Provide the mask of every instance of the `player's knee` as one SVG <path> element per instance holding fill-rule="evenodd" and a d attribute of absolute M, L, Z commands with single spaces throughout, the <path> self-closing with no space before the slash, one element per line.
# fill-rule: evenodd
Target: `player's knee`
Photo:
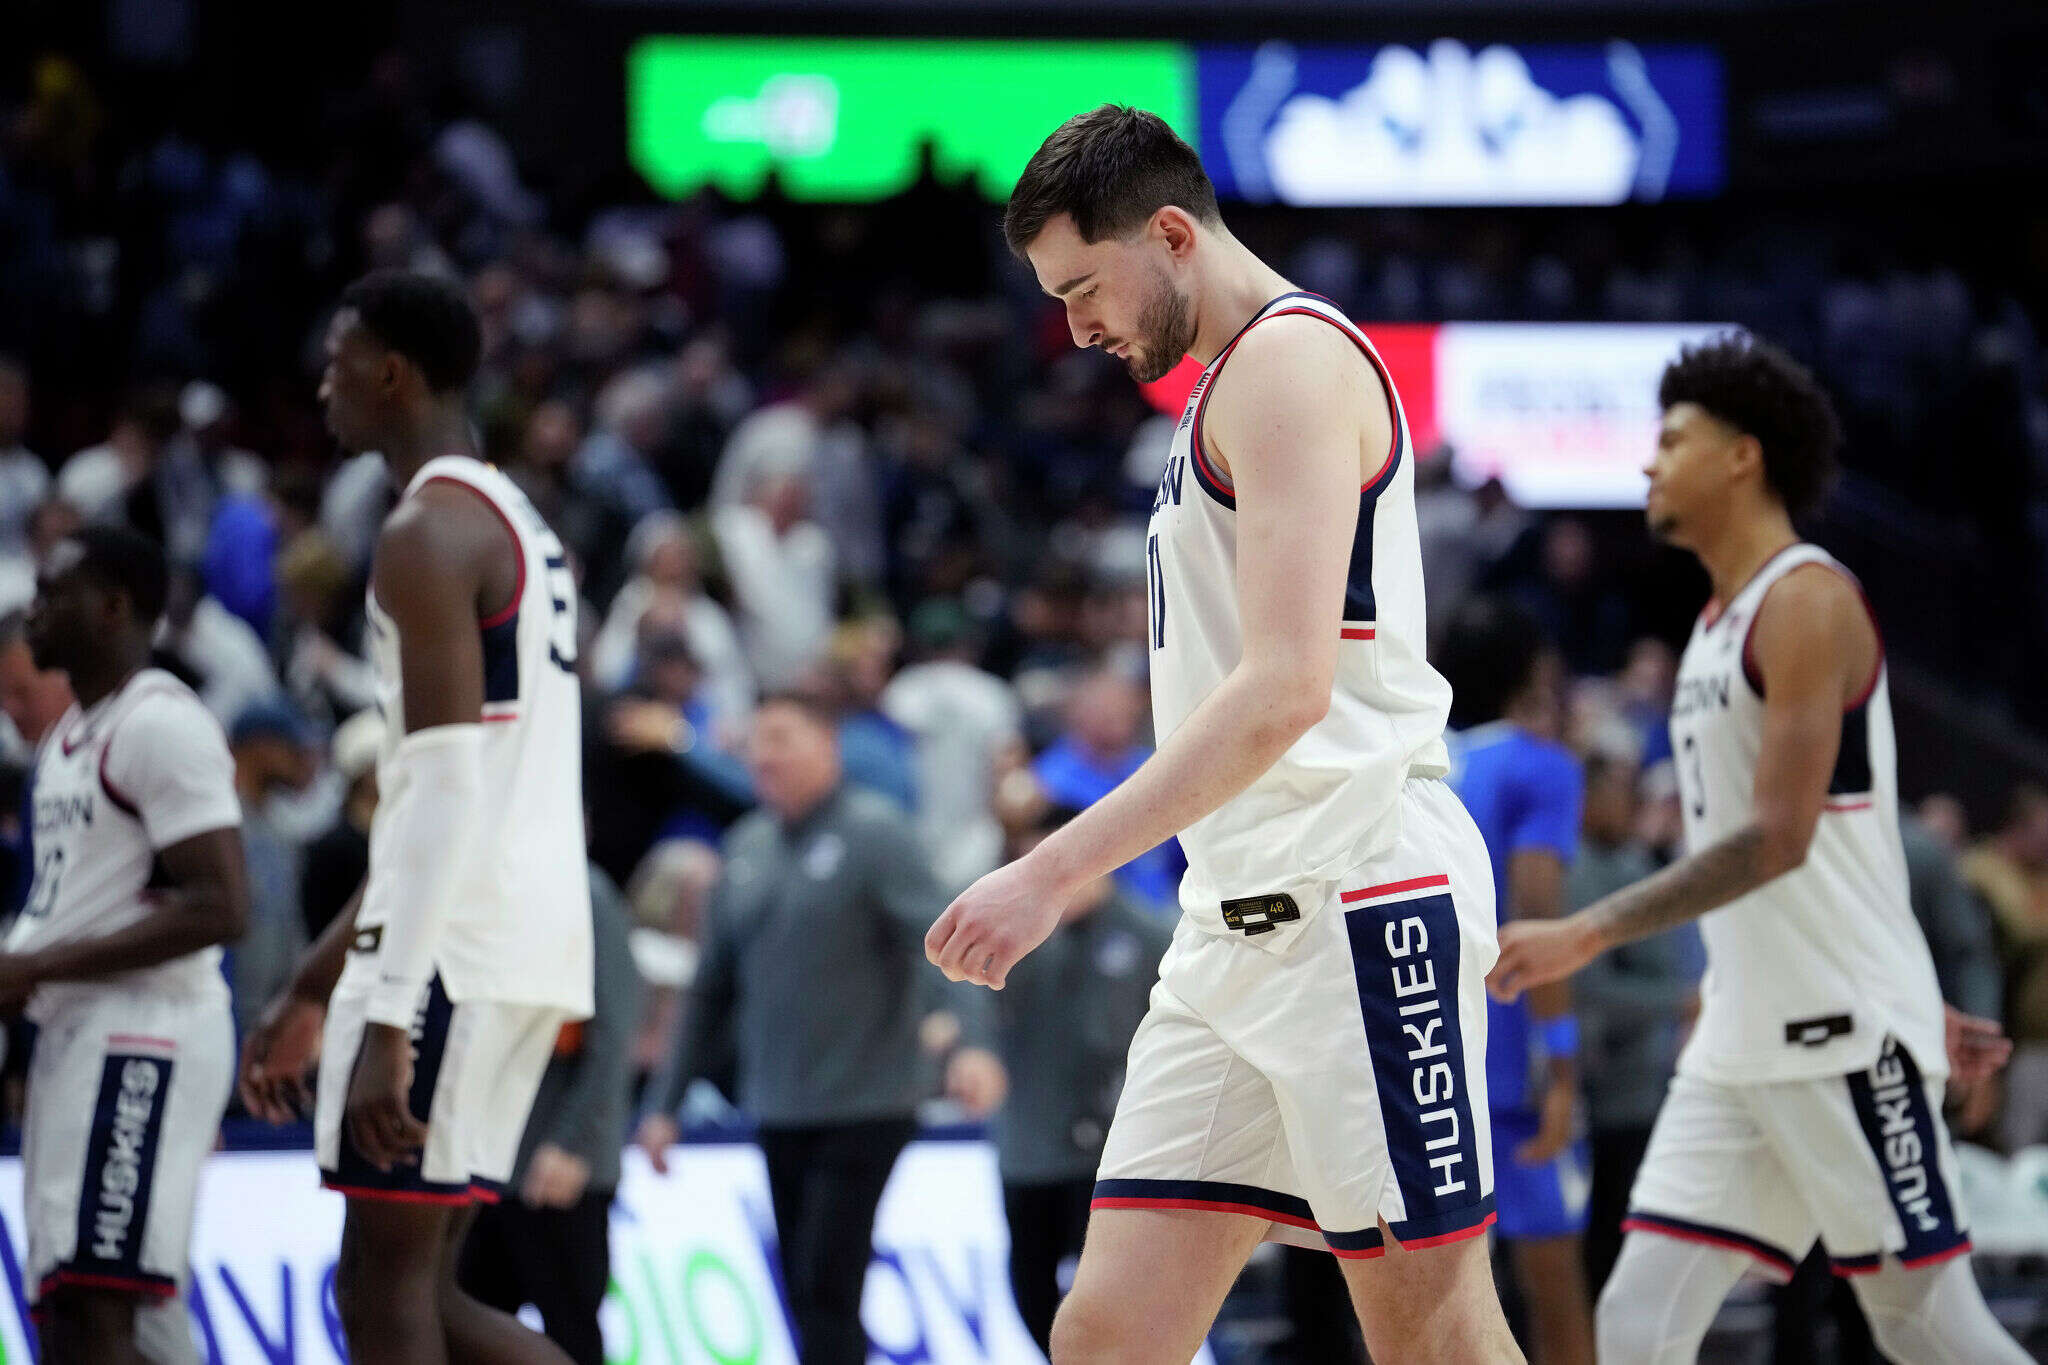
<path fill-rule="evenodd" d="M 1051 1333 L 1050 1359 L 1053 1365 L 1080 1365 L 1129 1358 L 1121 1349 L 1120 1330 L 1127 1325 L 1127 1315 L 1118 1314 L 1113 1307 L 1084 1292 L 1068 1294 L 1056 1313 Z"/>
<path fill-rule="evenodd" d="M 1678 1325 L 1664 1300 L 1643 1286 L 1631 1287 L 1618 1268 L 1599 1296 L 1595 1311 L 1595 1330 L 1598 1359 L 1631 1365 L 1655 1365 L 1668 1360 L 1690 1359 L 1677 1335 Z"/>

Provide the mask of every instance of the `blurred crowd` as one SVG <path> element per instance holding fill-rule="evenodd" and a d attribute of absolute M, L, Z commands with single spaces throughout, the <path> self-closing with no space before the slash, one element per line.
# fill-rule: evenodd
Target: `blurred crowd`
<path fill-rule="evenodd" d="M 580 582 L 590 856 L 599 893 L 627 926 L 636 1015 L 616 1032 L 636 1085 L 662 1074 L 687 1011 L 733 826 L 764 801 L 756 738 L 761 699 L 799 693 L 830 715 L 844 784 L 888 805 L 912 832 L 939 902 L 1131 774 L 1149 753 L 1143 532 L 1161 447 L 1156 415 L 1113 360 L 1078 352 L 976 197 L 928 184 L 873 208 L 631 203 L 559 223 L 489 126 L 431 116 L 394 58 L 336 116 L 325 162 L 288 168 L 162 130 L 115 127 L 83 71 L 50 55 L 0 122 L 0 702 L 0 846 L 16 852 L 29 743 L 63 705 L 29 663 L 17 621 L 42 551 L 81 521 L 113 518 L 162 539 L 177 576 L 158 661 L 192 683 L 231 737 L 256 913 L 228 966 L 243 1027 L 355 887 L 366 863 L 378 737 L 361 611 L 369 552 L 392 493 L 377 455 L 336 460 L 312 399 L 326 306 L 345 280 L 376 265 L 439 272 L 464 281 L 485 329 L 475 411 L 484 446 L 562 535 Z M 2048 565 L 2048 423 L 2038 338 L 2026 313 L 1947 267 L 1860 254 L 1819 226 L 1781 225 L 1705 249 L 1683 221 L 1639 241 L 1601 221 L 1433 225 L 1400 214 L 1376 220 L 1369 251 L 1347 234 L 1299 235 L 1281 266 L 1362 318 L 1731 319 L 1757 326 L 1812 360 L 1843 402 L 1857 477 L 1965 522 L 2024 588 Z M 1565 738 L 1585 768 L 1584 830 L 1569 897 L 1577 907 L 1675 857 L 1680 819 L 1664 724 L 1674 677 L 1670 602 L 1653 598 L 1597 521 L 1518 509 L 1498 487 L 1460 488 L 1439 449 L 1419 462 L 1417 494 L 1433 623 L 1477 591 L 1510 597 L 1539 619 L 1573 673 Z M 1905 822 L 1915 898 L 1952 1003 L 2003 1020 L 2020 1046 L 2003 1085 L 1970 1097 L 1957 1132 L 2008 1149 L 2048 1141 L 2048 792 L 2027 787 L 1995 828 L 1970 829 L 1960 801 L 1932 796 Z M 1578 980 L 1596 1211 L 1588 1255 L 1611 1259 L 1623 1199 L 1694 1003 L 1698 945 L 1683 933 L 1610 955 Z M 1125 867 L 1100 897 L 1134 922 L 1169 923 L 1183 859 L 1170 842 Z M 1981 463 L 1926 497 L 1921 452 L 1961 415 Z M 2029 657 L 2025 626 L 1968 683 L 2005 688 Z M 1018 1182 L 1072 1185 L 1086 1163 L 1019 1157 Z"/>

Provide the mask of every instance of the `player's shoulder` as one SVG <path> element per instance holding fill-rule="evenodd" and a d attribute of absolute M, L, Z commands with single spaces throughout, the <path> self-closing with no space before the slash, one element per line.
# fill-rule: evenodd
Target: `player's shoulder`
<path fill-rule="evenodd" d="M 1317 382 L 1336 381 L 1357 376 L 1359 348 L 1352 328 L 1332 314 L 1305 308 L 1278 312 L 1260 319 L 1239 338 L 1231 350 L 1230 368 L 1237 371 L 1237 378 L 1299 379 L 1312 376 Z"/>
<path fill-rule="evenodd" d="M 1752 625 L 1754 646 L 1799 654 L 1832 652 L 1845 640 L 1875 627 L 1875 620 L 1859 582 L 1846 568 L 1831 559 L 1810 559 L 1790 567 L 1770 585 L 1758 606 Z"/>
<path fill-rule="evenodd" d="M 198 726 L 202 733 L 221 731 L 221 724 L 187 682 L 164 670 L 151 668 L 142 671 L 129 684 L 130 694 L 123 702 L 115 729 L 116 733 L 125 734 L 174 732 L 190 726 Z"/>

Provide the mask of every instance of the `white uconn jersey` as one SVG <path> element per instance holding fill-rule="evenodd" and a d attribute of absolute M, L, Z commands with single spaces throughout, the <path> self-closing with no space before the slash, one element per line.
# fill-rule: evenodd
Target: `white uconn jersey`
<path fill-rule="evenodd" d="M 1947 1074 L 1942 1006 L 1931 957 L 1912 911 L 1898 823 L 1894 733 L 1882 652 L 1865 695 L 1844 710 L 1839 756 L 1804 864 L 1700 921 L 1708 957 L 1700 1020 L 1678 1066 L 1682 1073 L 1725 1084 L 1810 1078 L 1866 1070 L 1878 1059 L 1886 1034 L 1895 1034 L 1930 1077 Z M 1738 831 L 1754 819 L 1753 786 L 1762 743 L 1764 701 L 1748 642 L 1759 609 L 1772 585 L 1800 565 L 1819 564 L 1849 575 L 1818 546 L 1789 546 L 1765 564 L 1718 614 L 1703 614 L 1681 660 L 1671 721 L 1687 848 L 1696 852 Z"/>
<path fill-rule="evenodd" d="M 591 1007 L 590 905 L 581 781 L 581 695 L 576 672 L 576 588 L 560 542 L 516 485 L 494 467 L 463 455 L 430 460 L 406 487 L 405 498 L 429 482 L 450 481 L 474 491 L 498 514 L 520 549 L 513 600 L 499 612 L 480 621 L 484 676 L 481 807 L 476 813 L 476 843 L 466 856 L 434 958 L 449 998 L 551 1005 L 587 1016 Z M 398 632 L 371 592 L 367 604 L 379 707 L 387 726 L 377 774 L 387 796 L 398 777 L 391 760 L 405 734 Z M 395 803 L 382 802 L 371 832 L 371 863 L 377 860 L 384 813 Z M 376 926 L 366 905 L 358 929 Z"/>
<path fill-rule="evenodd" d="M 1426 622 L 1409 433 L 1392 380 L 1367 338 L 1328 299 L 1296 292 L 1268 303 L 1204 371 L 1191 394 L 1174 437 L 1153 508 L 1148 537 L 1151 687 L 1155 724 L 1162 737 L 1178 727 L 1241 660 L 1243 641 L 1237 594 L 1235 493 L 1202 448 L 1201 424 L 1208 393 L 1244 333 L 1269 317 L 1315 316 L 1342 330 L 1379 374 L 1392 405 L 1394 435 L 1382 467 L 1362 488 L 1343 617 L 1328 624 L 1340 640 L 1330 711 L 1249 788 L 1180 834 L 1190 866 L 1181 887 L 1181 906 L 1195 924 L 1217 934 L 1227 932 L 1221 902 L 1277 893 L 1336 878 L 1391 846 L 1399 833 L 1399 795 L 1408 776 L 1442 776 L 1449 766 L 1442 736 L 1451 690 L 1425 660 Z M 1247 941 L 1277 951 L 1295 935 L 1262 932 Z M 1305 910 L 1324 898 L 1297 896 Z"/>
<path fill-rule="evenodd" d="M 229 747 L 218 723 L 187 685 L 161 670 L 143 669 L 86 712 L 74 705 L 46 738 L 38 754 L 33 780 L 32 845 L 36 871 L 28 899 L 7 935 L 6 951 L 19 953 L 102 936 L 125 928 L 149 914 L 158 851 L 208 831 L 240 825 Z M 37 988 L 29 1013 L 40 1020 L 66 999 L 110 990 L 227 1001 L 218 947 L 208 948 L 96 982 L 54 982 Z"/>

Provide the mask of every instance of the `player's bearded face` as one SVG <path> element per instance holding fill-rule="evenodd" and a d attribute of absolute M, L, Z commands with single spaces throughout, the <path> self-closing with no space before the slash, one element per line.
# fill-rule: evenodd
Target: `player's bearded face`
<path fill-rule="evenodd" d="M 1141 383 L 1150 383 L 1161 379 L 1179 363 L 1193 344 L 1195 331 L 1190 302 L 1165 271 L 1154 267 L 1126 363 L 1134 379 Z"/>

